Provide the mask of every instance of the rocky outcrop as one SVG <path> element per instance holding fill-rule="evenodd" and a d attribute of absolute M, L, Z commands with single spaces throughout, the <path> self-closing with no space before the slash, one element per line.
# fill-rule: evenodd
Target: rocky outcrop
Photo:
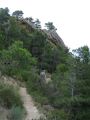
<path fill-rule="evenodd" d="M 20 18 L 22 19 L 19 19 L 22 23 L 27 24 L 30 28 L 35 29 L 36 29 L 35 25 L 33 23 L 26 19 Z"/>
<path fill-rule="evenodd" d="M 55 30 L 51 30 L 49 31 L 45 29 L 43 31 L 47 36 L 50 41 L 59 46 L 61 46 L 65 48 L 66 47 L 63 41 L 56 31 Z"/>
<path fill-rule="evenodd" d="M 35 23 L 30 22 L 29 20 L 25 19 L 21 18 L 23 19 L 19 19 L 22 23 L 27 25 L 29 29 L 30 27 L 30 30 L 34 30 L 37 29 L 37 30 L 42 32 L 42 33 L 46 34 L 48 40 L 49 40 L 53 43 L 58 46 L 62 46 L 63 48 L 67 48 L 66 47 L 63 41 L 56 31 L 54 30 L 38 29 L 36 28 L 34 24 Z"/>

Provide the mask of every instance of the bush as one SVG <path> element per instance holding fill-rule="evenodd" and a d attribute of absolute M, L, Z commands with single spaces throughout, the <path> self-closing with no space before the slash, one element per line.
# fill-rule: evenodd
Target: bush
<path fill-rule="evenodd" d="M 0 104 L 5 107 L 7 108 L 11 108 L 14 104 L 14 106 L 18 106 L 22 107 L 22 101 L 21 100 L 18 92 L 17 89 L 13 88 L 12 86 L 0 83 Z"/>
<path fill-rule="evenodd" d="M 46 120 L 68 120 L 68 113 L 67 113 L 63 110 L 53 110 L 53 111 L 46 113 Z"/>
<path fill-rule="evenodd" d="M 19 41 L 15 42 L 6 50 L 4 48 L 1 52 L 0 50 L 0 68 L 3 74 L 6 74 L 10 76 L 17 75 L 20 70 L 20 72 L 24 71 L 28 71 L 29 70 L 36 65 L 36 59 L 32 57 L 31 53 L 27 50 L 28 49 L 23 48 L 23 42 Z"/>
<path fill-rule="evenodd" d="M 28 92 L 32 95 L 35 100 L 36 101 L 42 105 L 43 104 L 47 104 L 48 102 L 48 100 L 45 93 L 44 92 L 44 91 L 40 82 L 40 80 L 39 76 L 35 71 L 31 71 L 28 75 L 28 78 L 26 84 Z"/>
<path fill-rule="evenodd" d="M 9 120 L 24 120 L 25 114 L 24 108 L 23 110 L 21 107 L 17 107 L 13 106 L 10 111 L 9 118 Z"/>

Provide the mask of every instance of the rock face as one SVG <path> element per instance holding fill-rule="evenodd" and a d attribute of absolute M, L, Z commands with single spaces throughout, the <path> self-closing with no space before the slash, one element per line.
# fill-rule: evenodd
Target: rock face
<path fill-rule="evenodd" d="M 47 36 L 50 41 L 57 45 L 59 45 L 65 48 L 66 47 L 63 41 L 60 36 L 59 36 L 55 30 L 51 30 L 49 31 L 45 29 L 43 30 L 44 32 Z"/>
<path fill-rule="evenodd" d="M 31 22 L 28 20 L 22 18 L 18 20 L 20 20 L 20 21 L 28 25 L 30 28 L 35 29 L 36 29 L 35 25 Z"/>
<path fill-rule="evenodd" d="M 66 47 L 63 41 L 56 31 L 55 30 L 51 30 L 49 31 L 45 29 L 38 29 L 35 27 L 34 23 L 31 22 L 27 20 L 22 18 L 23 19 L 19 19 L 22 23 L 28 25 L 26 26 L 30 27 L 30 30 L 35 30 L 36 28 L 39 32 L 40 31 L 45 34 L 47 35 L 47 39 L 54 43 L 55 44 L 59 46 L 62 46 L 63 48 L 67 48 Z"/>

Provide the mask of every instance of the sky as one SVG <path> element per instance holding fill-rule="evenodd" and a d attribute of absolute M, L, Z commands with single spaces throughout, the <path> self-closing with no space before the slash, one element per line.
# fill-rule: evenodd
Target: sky
<path fill-rule="evenodd" d="M 24 13 L 24 17 L 33 17 L 34 19 L 39 18 L 42 24 L 43 27 L 45 22 L 53 22 L 56 28 L 58 33 L 63 40 L 66 46 L 71 49 L 75 49 L 82 46 L 87 45 L 90 47 L 90 0 L 0 0 L 0 8 L 4 8 L 7 7 L 9 8 L 11 13 L 16 10 L 22 10 Z"/>

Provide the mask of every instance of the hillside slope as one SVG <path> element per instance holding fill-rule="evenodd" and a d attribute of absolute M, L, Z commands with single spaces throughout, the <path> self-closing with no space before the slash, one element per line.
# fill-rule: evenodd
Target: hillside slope
<path fill-rule="evenodd" d="M 23 106 L 26 112 L 26 116 L 25 119 L 22 120 L 26 120 L 39 119 L 42 115 L 34 104 L 34 102 L 32 98 L 27 92 L 26 88 L 25 87 L 21 87 L 16 81 L 18 81 L 10 77 L 6 76 L 2 76 L 0 79 L 0 83 L 4 84 L 8 86 L 11 85 L 9 86 L 13 86 L 14 89 L 14 87 L 17 88 L 18 87 L 19 94 L 23 104 Z M 5 107 L 0 107 L 0 114 L 2 113 L 1 118 L 0 116 L 0 118 L 3 120 L 7 120 L 9 118 L 9 114 L 10 114 L 8 109 L 3 108 Z M 4 112 L 3 114 L 2 111 L 3 112 Z"/>
<path fill-rule="evenodd" d="M 63 41 L 59 36 L 56 31 L 56 29 L 52 22 L 45 23 L 47 24 L 47 30 L 41 29 L 40 21 L 38 19 L 34 21 L 32 18 L 24 19 L 22 15 L 24 12 L 16 10 L 11 16 L 9 13 L 9 8 L 0 8 L 0 70 L 2 74 L 3 78 L 1 79 L 0 86 L 0 104 L 1 108 L 4 108 L 3 111 L 9 110 L 8 116 L 6 114 L 8 120 L 23 120 L 25 116 L 25 109 L 27 112 L 27 118 L 31 116 L 31 112 L 33 117 L 35 111 L 36 116 L 39 116 L 40 114 L 38 110 L 34 105 L 36 105 L 32 102 L 31 95 L 33 99 L 38 105 L 39 109 L 41 109 L 47 118 L 47 120 L 90 120 L 90 49 L 86 46 L 81 47 L 73 51 L 72 53 L 68 50 Z M 8 77 L 9 83 L 5 77 L 6 76 L 12 76 Z M 26 89 L 19 86 L 21 85 L 24 87 L 26 86 Z M 34 111 L 32 112 L 30 108 Z M 14 82 L 13 79 L 11 79 L 14 78 Z M 23 105 L 24 102 L 24 107 Z M 20 87 L 20 91 L 19 90 Z"/>

